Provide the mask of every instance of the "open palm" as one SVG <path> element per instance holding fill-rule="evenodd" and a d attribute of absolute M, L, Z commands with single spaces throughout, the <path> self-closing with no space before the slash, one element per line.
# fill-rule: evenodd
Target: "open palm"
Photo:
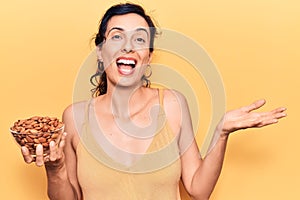
<path fill-rule="evenodd" d="M 265 100 L 259 100 L 247 106 L 241 107 L 241 108 L 229 111 L 224 115 L 221 121 L 218 126 L 218 128 L 224 135 L 228 135 L 228 134 L 241 129 L 252 128 L 257 128 L 265 126 L 272 124 L 277 123 L 279 119 L 285 117 L 286 113 L 285 112 L 286 108 L 280 107 L 268 112 L 252 112 L 262 107 L 266 102 Z"/>

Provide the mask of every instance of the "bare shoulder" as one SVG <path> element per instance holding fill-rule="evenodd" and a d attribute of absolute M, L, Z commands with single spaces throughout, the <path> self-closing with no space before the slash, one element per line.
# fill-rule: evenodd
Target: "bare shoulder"
<path fill-rule="evenodd" d="M 186 100 L 183 94 L 175 90 L 165 89 L 164 92 L 164 99 L 163 101 L 165 113 L 170 126 L 175 134 L 179 134 L 182 124 L 183 114 L 186 109 L 187 103 L 186 105 Z"/>
<path fill-rule="evenodd" d="M 164 92 L 164 103 L 165 107 L 170 107 L 174 109 L 179 106 L 179 108 L 182 108 L 182 106 L 186 106 L 187 104 L 186 98 L 185 97 L 181 92 L 171 89 L 165 89 Z"/>
<path fill-rule="evenodd" d="M 74 103 L 66 107 L 63 113 L 63 120 L 68 120 L 66 121 L 73 120 L 74 120 L 76 113 L 78 112 L 79 115 L 79 112 L 84 112 L 87 102 L 88 101 L 84 101 L 80 102 Z"/>
<path fill-rule="evenodd" d="M 81 123 L 82 124 L 84 119 L 84 115 L 85 109 L 87 102 L 85 101 L 80 102 L 74 103 L 66 107 L 63 113 L 62 119 L 65 125 L 65 132 L 67 132 L 67 137 L 66 141 L 67 143 L 71 143 L 71 145 L 75 150 L 79 140 L 79 133 L 78 131 Z"/>

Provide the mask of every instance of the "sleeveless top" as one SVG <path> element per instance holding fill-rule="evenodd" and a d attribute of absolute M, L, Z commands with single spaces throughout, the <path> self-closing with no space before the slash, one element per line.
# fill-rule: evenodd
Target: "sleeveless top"
<path fill-rule="evenodd" d="M 158 117 L 157 115 L 158 124 L 162 124 L 161 128 L 158 128 L 145 154 L 140 154 L 136 162 L 128 166 L 116 161 L 107 154 L 102 146 L 105 137 L 100 137 L 102 141 L 99 141 L 99 135 L 101 135 L 97 128 L 91 127 L 91 121 L 95 122 L 96 118 L 93 114 L 93 103 L 88 100 L 85 112 L 85 117 L 80 134 L 80 141 L 76 149 L 77 159 L 77 172 L 78 180 L 82 190 L 84 200 L 175 200 L 180 200 L 179 187 L 179 183 L 181 175 L 181 167 L 180 158 L 177 140 L 168 123 L 163 108 L 163 91 L 159 89 L 160 107 Z"/>

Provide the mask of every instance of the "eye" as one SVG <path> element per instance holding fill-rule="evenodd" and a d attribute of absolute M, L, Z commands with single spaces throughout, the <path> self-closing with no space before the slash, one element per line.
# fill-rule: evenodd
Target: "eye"
<path fill-rule="evenodd" d="M 133 41 L 138 45 L 145 45 L 148 41 L 148 37 L 146 32 L 142 31 L 136 31 L 138 32 L 134 33 L 133 37 Z"/>
<path fill-rule="evenodd" d="M 122 36 L 118 34 L 114 35 L 111 37 L 111 39 L 116 40 L 121 40 L 122 38 Z"/>
<path fill-rule="evenodd" d="M 142 44 L 146 42 L 145 39 L 141 38 L 143 37 L 140 37 L 136 38 L 136 40 L 137 42 Z"/>

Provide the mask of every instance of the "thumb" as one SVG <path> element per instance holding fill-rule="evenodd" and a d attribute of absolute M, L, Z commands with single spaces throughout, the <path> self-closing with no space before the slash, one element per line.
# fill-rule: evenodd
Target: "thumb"
<path fill-rule="evenodd" d="M 257 109 L 261 107 L 266 103 L 265 99 L 261 99 L 259 100 L 258 100 L 249 105 L 244 107 L 243 110 L 247 112 L 250 112 Z"/>

